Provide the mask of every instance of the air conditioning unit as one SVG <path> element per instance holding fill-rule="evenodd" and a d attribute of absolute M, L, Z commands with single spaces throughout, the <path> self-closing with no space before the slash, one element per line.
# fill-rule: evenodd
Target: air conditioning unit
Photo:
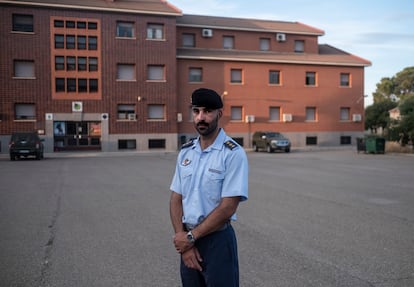
<path fill-rule="evenodd" d="M 109 116 L 109 114 L 107 113 L 102 113 L 101 116 L 101 120 L 108 120 Z"/>
<path fill-rule="evenodd" d="M 255 116 L 253 115 L 246 115 L 245 120 L 246 123 L 251 123 L 255 121 Z"/>
<path fill-rule="evenodd" d="M 213 35 L 213 30 L 211 29 L 202 29 L 202 37 L 209 38 L 211 38 Z"/>
<path fill-rule="evenodd" d="M 361 122 L 362 118 L 361 114 L 353 114 L 352 118 L 353 122 Z"/>
<path fill-rule="evenodd" d="M 280 42 L 282 42 L 286 41 L 286 34 L 282 33 L 277 33 L 276 36 L 276 40 Z"/>
<path fill-rule="evenodd" d="M 283 122 L 291 122 L 292 120 L 292 114 L 283 114 Z"/>
<path fill-rule="evenodd" d="M 130 113 L 132 114 L 128 114 L 128 120 L 136 120 L 136 114 L 134 113 Z"/>

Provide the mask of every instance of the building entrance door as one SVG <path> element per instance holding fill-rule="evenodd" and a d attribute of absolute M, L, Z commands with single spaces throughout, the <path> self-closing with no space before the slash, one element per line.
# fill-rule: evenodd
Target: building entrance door
<path fill-rule="evenodd" d="M 55 121 L 54 124 L 54 151 L 77 150 L 101 150 L 101 122 L 83 121 Z"/>

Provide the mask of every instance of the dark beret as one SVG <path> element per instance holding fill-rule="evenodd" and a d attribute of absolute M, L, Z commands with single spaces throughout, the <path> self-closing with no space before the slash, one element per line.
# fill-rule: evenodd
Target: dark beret
<path fill-rule="evenodd" d="M 219 94 L 213 90 L 204 88 L 202 88 L 195 90 L 192 94 L 191 103 L 193 107 L 203 107 L 211 109 L 219 109 L 223 107 L 223 103 L 221 98 Z"/>

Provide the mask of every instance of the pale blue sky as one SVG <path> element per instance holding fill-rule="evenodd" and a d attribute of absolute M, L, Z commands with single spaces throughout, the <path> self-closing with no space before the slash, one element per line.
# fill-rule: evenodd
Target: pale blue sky
<path fill-rule="evenodd" d="M 391 77 L 407 67 L 414 66 L 414 0 L 395 0 L 391 1 L 381 0 L 323 0 L 288 0 L 271 0 L 265 1 L 229 0 L 224 1 L 212 0 L 195 1 L 191 0 L 168 0 L 168 2 L 181 9 L 184 14 L 198 14 L 203 15 L 248 18 L 300 22 L 325 31 L 325 35 L 318 38 L 320 44 L 329 44 L 335 47 L 368 60 L 372 62 L 372 66 L 365 68 L 365 94 L 369 96 L 365 100 L 365 106 L 372 104 L 372 94 L 376 89 L 376 84 L 380 82 L 382 77 Z"/>

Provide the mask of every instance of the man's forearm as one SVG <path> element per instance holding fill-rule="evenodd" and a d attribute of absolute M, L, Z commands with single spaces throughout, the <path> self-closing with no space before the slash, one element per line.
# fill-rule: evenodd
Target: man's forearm
<path fill-rule="evenodd" d="M 177 233 L 184 230 L 183 229 L 182 218 L 183 214 L 182 203 L 181 195 L 178 194 L 174 192 L 172 192 L 170 200 L 170 217 L 175 233 Z"/>

